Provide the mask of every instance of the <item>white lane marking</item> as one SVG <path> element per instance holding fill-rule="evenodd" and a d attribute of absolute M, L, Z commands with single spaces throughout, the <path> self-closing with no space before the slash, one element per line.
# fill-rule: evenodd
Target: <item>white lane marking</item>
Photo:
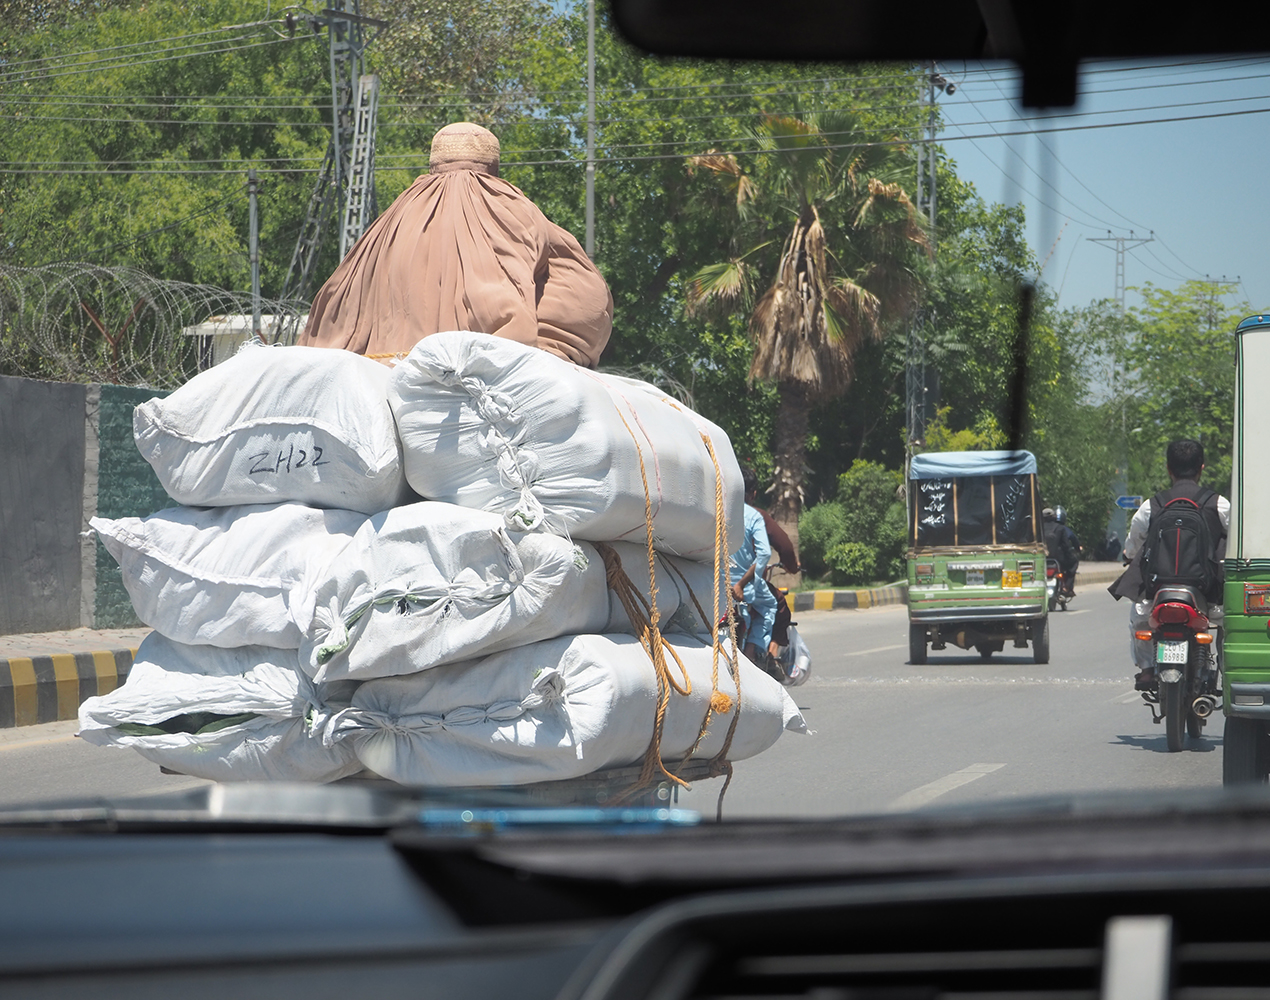
<path fill-rule="evenodd" d="M 907 648 L 907 644 L 897 644 L 846 653 L 845 656 L 859 656 L 887 651 Z"/>
<path fill-rule="evenodd" d="M 1092 609 L 1086 608 L 1073 611 L 1066 611 L 1057 613 L 1056 617 L 1063 617 L 1085 613 L 1089 612 Z"/>
<path fill-rule="evenodd" d="M 1125 704 L 1142 701 L 1140 692 L 1135 690 L 1126 693 L 1111 700 L 1116 703 Z"/>
<path fill-rule="evenodd" d="M 906 811 L 920 807 L 947 793 L 1004 767 L 1005 763 L 976 763 L 908 792 L 891 802 L 883 811 L 888 812 Z"/>

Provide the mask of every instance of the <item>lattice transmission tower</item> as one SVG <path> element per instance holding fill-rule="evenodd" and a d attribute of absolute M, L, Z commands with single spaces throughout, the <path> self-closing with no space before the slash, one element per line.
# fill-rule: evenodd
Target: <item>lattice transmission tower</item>
<path fill-rule="evenodd" d="M 365 73 L 364 52 L 373 37 L 367 32 L 384 28 L 388 22 L 360 15 L 360 0 L 332 0 L 331 6 L 306 19 L 316 33 L 324 28 L 328 31 L 332 103 L 332 134 L 279 297 L 284 301 L 306 298 L 314 280 L 313 267 L 331 218 L 339 212 L 339 250 L 341 260 L 377 214 L 374 171 L 374 152 L 378 102 L 378 76 Z"/>

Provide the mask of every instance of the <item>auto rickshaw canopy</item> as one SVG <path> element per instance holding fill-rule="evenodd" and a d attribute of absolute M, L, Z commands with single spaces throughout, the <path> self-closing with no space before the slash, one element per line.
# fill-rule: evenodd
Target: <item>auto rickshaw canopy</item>
<path fill-rule="evenodd" d="M 941 452 L 915 455 L 911 460 L 909 478 L 909 542 L 915 548 L 976 548 L 1002 546 L 1038 545 L 1042 543 L 1041 506 L 1035 457 L 1028 451 Z"/>

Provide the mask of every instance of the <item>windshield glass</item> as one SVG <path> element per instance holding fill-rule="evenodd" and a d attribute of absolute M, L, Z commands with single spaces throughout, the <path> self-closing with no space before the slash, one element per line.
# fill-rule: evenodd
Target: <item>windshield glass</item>
<path fill-rule="evenodd" d="M 346 782 L 547 804 L 678 806 L 729 817 L 838 815 L 1118 790 L 1203 788 L 1265 779 L 1270 552 L 1226 550 L 1225 535 L 1261 519 L 1254 438 L 1256 391 L 1236 386 L 1259 361 L 1259 326 L 1235 332 L 1270 296 L 1261 238 L 1259 114 L 1270 111 L 1262 57 L 1085 63 L 1074 108 L 1025 110 L 1012 65 L 710 62 L 645 56 L 583 4 L 340 1 L 329 6 L 63 0 L 19 5 L 0 48 L 0 468 L 0 804 L 177 792 L 223 780 Z"/>

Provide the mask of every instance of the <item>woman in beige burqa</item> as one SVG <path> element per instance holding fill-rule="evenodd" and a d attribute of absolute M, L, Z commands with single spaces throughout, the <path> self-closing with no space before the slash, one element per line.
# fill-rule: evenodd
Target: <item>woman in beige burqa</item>
<path fill-rule="evenodd" d="M 432 141 L 429 173 L 419 177 L 363 235 L 316 296 L 300 345 L 345 349 L 381 360 L 405 354 L 424 337 L 441 331 L 469 329 L 539 347 L 581 366 L 595 367 L 611 333 L 613 302 L 606 283 L 574 237 L 548 219 L 523 192 L 499 177 L 499 144 L 492 132 L 472 123 L 455 123 L 438 130 Z"/>

